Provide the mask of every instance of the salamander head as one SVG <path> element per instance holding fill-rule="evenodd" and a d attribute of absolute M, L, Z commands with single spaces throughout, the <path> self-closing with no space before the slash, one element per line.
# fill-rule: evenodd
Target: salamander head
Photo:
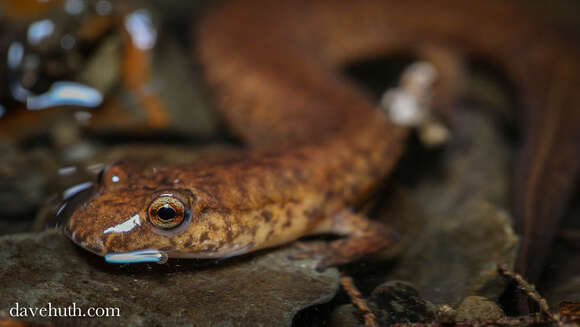
<path fill-rule="evenodd" d="M 124 162 L 110 166 L 103 174 L 98 184 L 91 191 L 91 197 L 76 207 L 70 214 L 64 226 L 65 234 L 80 246 L 105 258 L 108 262 L 164 262 L 167 257 L 202 258 L 222 258 L 244 253 L 252 247 L 251 241 L 243 238 L 232 239 L 232 226 L 225 223 L 233 221 L 230 217 L 223 217 L 229 212 L 212 206 L 209 195 L 188 188 L 164 187 L 156 188 L 149 184 L 156 182 L 147 169 L 133 169 Z"/>

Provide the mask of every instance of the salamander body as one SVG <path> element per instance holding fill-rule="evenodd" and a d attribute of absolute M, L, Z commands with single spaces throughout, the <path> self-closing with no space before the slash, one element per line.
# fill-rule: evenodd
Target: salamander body
<path fill-rule="evenodd" d="M 521 271 L 538 276 L 542 258 L 557 227 L 579 168 L 578 155 L 580 116 L 578 47 L 555 30 L 504 2 L 482 1 L 476 4 L 459 0 L 431 1 L 366 0 L 272 1 L 228 1 L 208 14 L 196 27 L 196 57 L 203 66 L 205 79 L 226 121 L 251 149 L 219 158 L 183 166 L 166 166 L 124 162 L 113 165 L 105 172 L 91 199 L 73 213 L 64 228 L 75 242 L 95 253 L 108 256 L 113 261 L 135 251 L 151 249 L 172 257 L 211 258 L 226 257 L 287 243 L 303 236 L 321 233 L 337 233 L 347 237 L 330 243 L 324 254 L 323 265 L 344 264 L 393 243 L 395 235 L 389 228 L 350 210 L 389 173 L 401 154 L 408 130 L 390 122 L 364 92 L 343 75 L 341 67 L 355 60 L 404 52 L 429 60 L 433 49 L 485 58 L 501 69 L 516 86 L 520 100 L 523 142 L 519 163 L 516 167 L 514 211 L 523 240 L 520 256 Z M 453 81 L 446 79 L 445 68 L 434 61 L 441 74 L 437 98 L 442 105 L 454 94 Z"/>

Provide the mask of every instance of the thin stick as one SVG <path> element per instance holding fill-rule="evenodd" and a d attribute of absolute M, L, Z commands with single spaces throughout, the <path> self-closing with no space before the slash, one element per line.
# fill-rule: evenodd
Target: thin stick
<path fill-rule="evenodd" d="M 539 306 L 541 311 L 546 314 L 549 318 L 558 323 L 559 323 L 559 319 L 557 315 L 553 315 L 550 311 L 547 301 L 537 291 L 534 285 L 526 281 L 521 275 L 514 272 L 501 265 L 498 265 L 498 270 L 501 275 L 509 277 L 517 283 L 519 289 L 524 292 L 527 296 L 536 302 Z"/>
<path fill-rule="evenodd" d="M 359 311 L 362 315 L 364 320 L 365 327 L 379 327 L 376 321 L 376 317 L 369 308 L 367 303 L 362 296 L 361 292 L 357 289 L 351 277 L 341 272 L 340 281 L 343 288 L 349 296 L 353 304 Z"/>

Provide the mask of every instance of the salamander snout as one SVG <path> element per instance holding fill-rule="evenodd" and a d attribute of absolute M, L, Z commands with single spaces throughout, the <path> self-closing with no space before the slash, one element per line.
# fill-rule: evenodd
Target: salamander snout
<path fill-rule="evenodd" d="M 191 197 L 187 196 L 187 192 L 176 190 L 164 190 L 153 192 L 145 190 L 131 190 L 131 196 L 127 196 L 127 190 L 120 188 L 112 190 L 102 191 L 81 205 L 77 206 L 64 225 L 65 234 L 77 244 L 92 252 L 103 256 L 112 253 L 121 253 L 145 250 L 176 251 L 180 249 L 180 245 L 174 241 L 190 226 L 192 218 Z"/>
<path fill-rule="evenodd" d="M 80 246 L 105 258 L 109 262 L 121 263 L 142 262 L 164 262 L 168 257 L 185 258 L 222 258 L 247 252 L 255 247 L 252 234 L 246 235 L 252 229 L 243 229 L 234 223 L 240 219 L 239 214 L 219 207 L 214 200 L 214 196 L 202 188 L 194 185 L 177 185 L 165 182 L 166 178 L 159 179 L 159 171 L 150 167 L 138 169 L 121 162 L 110 166 L 102 173 L 90 196 L 72 209 L 64 227 L 65 234 Z"/>

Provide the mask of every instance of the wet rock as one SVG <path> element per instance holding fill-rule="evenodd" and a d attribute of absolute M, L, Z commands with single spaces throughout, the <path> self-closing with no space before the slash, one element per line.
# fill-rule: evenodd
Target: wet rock
<path fill-rule="evenodd" d="M 6 219 L 12 222 L 21 222 L 25 220 L 30 220 L 34 215 L 33 213 L 43 200 L 45 195 L 45 190 L 49 176 L 49 171 L 56 169 L 56 163 L 50 156 L 50 152 L 41 150 L 35 151 L 26 151 L 22 150 L 12 142 L 0 142 L 0 180 L 0 221 Z M 0 232 L 5 233 L 6 229 L 0 229 Z"/>
<path fill-rule="evenodd" d="M 435 317 L 436 307 L 430 302 L 419 296 L 419 292 L 409 283 L 401 281 L 389 281 L 378 286 L 372 293 L 370 299 L 373 308 L 378 322 L 382 325 L 387 326 L 394 323 L 405 323 L 428 322 L 433 321 Z"/>
<path fill-rule="evenodd" d="M 551 288 L 544 293 L 550 307 L 555 307 L 563 301 L 571 301 L 580 302 L 580 273 L 576 272 L 578 273 L 574 276 L 570 276 L 565 280 L 560 280 L 552 285 Z M 580 261 L 580 256 L 576 256 L 573 260 Z M 578 265 L 577 263 L 575 270 L 578 271 Z"/>
<path fill-rule="evenodd" d="M 202 0 L 195 0 L 184 2 L 180 0 L 153 0 L 152 3 L 161 11 L 168 21 L 175 25 L 179 24 L 189 26 L 192 21 L 192 14 L 194 18 L 207 10 L 207 9 L 212 7 L 213 4 Z"/>
<path fill-rule="evenodd" d="M 551 308 L 557 307 L 562 301 L 580 302 L 580 256 L 578 249 L 568 248 L 565 243 L 559 241 L 553 246 L 552 253 L 549 258 L 549 263 L 544 275 L 544 277 L 539 287 L 540 292 L 546 299 Z"/>
<path fill-rule="evenodd" d="M 369 307 L 376 317 L 376 321 L 381 326 L 388 326 L 394 323 L 410 323 L 433 322 L 436 316 L 436 307 L 430 302 L 421 297 L 412 284 L 402 281 L 390 281 L 382 284 L 374 289 L 367 301 Z M 331 317 L 333 327 L 351 327 L 364 325 L 360 312 L 351 304 L 346 304 L 335 309 Z"/>
<path fill-rule="evenodd" d="M 95 52 L 87 62 L 80 74 L 80 79 L 84 82 L 100 91 L 102 94 L 106 95 L 118 80 L 119 76 L 120 66 L 119 58 L 122 42 L 121 44 L 120 35 L 115 34 L 102 40 Z"/>
<path fill-rule="evenodd" d="M 209 104 L 204 100 L 202 84 L 199 79 L 195 77 L 191 56 L 173 39 L 168 37 L 155 53 L 155 62 L 152 66 L 153 71 L 151 84 L 156 85 L 159 97 L 171 118 L 171 126 L 173 130 L 181 131 L 203 137 L 209 137 L 216 134 L 219 122 L 217 114 Z"/>
<path fill-rule="evenodd" d="M 505 315 L 502 309 L 495 303 L 484 297 L 476 296 L 469 296 L 462 300 L 457 309 L 456 321 L 460 322 L 463 321 L 477 321 L 494 320 L 502 318 Z"/>
<path fill-rule="evenodd" d="M 479 202 L 473 201 L 465 204 L 444 224 L 439 229 L 425 235 L 423 239 L 410 249 L 400 265 L 393 272 L 391 276 L 395 278 L 406 278 L 416 285 L 425 297 L 437 304 L 451 303 L 455 304 L 463 297 L 474 294 L 485 295 L 497 299 L 507 283 L 497 272 L 497 264 L 513 265 L 518 238 L 513 231 L 507 213 L 483 201 Z"/>
<path fill-rule="evenodd" d="M 287 257 L 300 250 L 290 247 L 219 262 L 195 260 L 170 260 L 166 265 L 116 265 L 106 264 L 103 259 L 79 248 L 57 231 L 51 230 L 42 233 L 10 235 L 0 238 L 0 288 L 2 292 L 0 308 L 6 310 L 16 305 L 46 307 L 50 301 L 52 307 L 67 307 L 73 304 L 84 309 L 91 307 L 119 308 L 120 316 L 112 318 L 84 318 L 78 317 L 31 319 L 45 322 L 49 320 L 60 326 L 117 326 L 121 325 L 144 326 L 192 326 L 290 326 L 295 313 L 303 308 L 330 300 L 338 289 L 338 273 L 336 269 L 328 269 L 322 273 L 316 272 L 316 260 L 291 261 Z"/>
<path fill-rule="evenodd" d="M 331 316 L 331 327 L 361 327 L 364 325 L 361 318 L 359 311 L 355 307 L 354 305 L 350 304 L 346 304 L 340 306 L 334 310 Z"/>
<path fill-rule="evenodd" d="M 410 281 L 425 298 L 438 305 L 443 304 L 457 305 L 462 298 L 471 295 L 480 295 L 495 300 L 500 296 L 506 284 L 505 279 L 498 275 L 496 267 L 499 263 L 510 267 L 514 264 L 518 239 L 512 228 L 509 212 L 509 196 L 511 152 L 507 143 L 500 135 L 492 120 L 475 111 L 466 110 L 457 112 L 452 128 L 454 137 L 443 154 L 439 165 L 429 161 L 431 166 L 417 168 L 412 162 L 407 175 L 403 170 L 398 181 L 402 186 L 394 190 L 392 200 L 384 212 L 385 220 L 404 235 L 407 250 L 392 272 L 386 275 L 384 279 L 400 279 Z M 410 183 L 404 179 L 406 175 L 413 176 Z"/>
<path fill-rule="evenodd" d="M 562 302 L 558 307 L 558 312 L 563 315 L 571 315 L 580 316 L 580 303 L 566 302 Z"/>
<path fill-rule="evenodd" d="M 456 321 L 457 311 L 452 307 L 446 304 L 442 304 L 444 305 L 440 305 L 437 309 L 437 321 L 441 323 L 447 324 L 451 324 L 455 322 Z"/>
<path fill-rule="evenodd" d="M 562 223 L 560 234 L 556 239 L 548 257 L 547 264 L 538 288 L 541 294 L 544 295 L 550 307 L 555 308 L 563 302 L 580 302 L 580 201 L 571 201 L 572 207 Z M 578 198 L 580 194 L 575 195 Z"/>

